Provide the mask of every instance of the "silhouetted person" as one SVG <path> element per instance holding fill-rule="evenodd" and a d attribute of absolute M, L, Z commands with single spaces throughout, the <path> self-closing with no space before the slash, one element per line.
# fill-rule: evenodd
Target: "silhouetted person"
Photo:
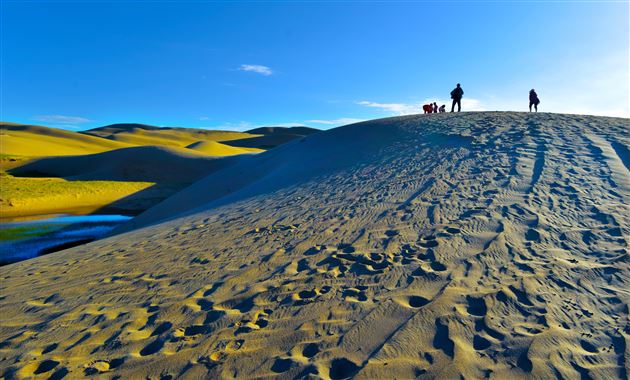
<path fill-rule="evenodd" d="M 445 111 L 445 106 L 444 104 L 439 107 L 439 111 L 440 113 L 444 113 Z"/>
<path fill-rule="evenodd" d="M 438 113 L 438 107 L 435 101 L 433 104 L 433 113 Z"/>
<path fill-rule="evenodd" d="M 430 113 L 428 114 L 432 113 L 433 109 L 432 105 L 430 104 L 425 104 L 424 106 L 423 104 L 423 108 L 424 114 Z"/>
<path fill-rule="evenodd" d="M 537 107 L 540 102 L 540 101 L 537 94 L 533 88 L 529 93 L 529 110 L 531 113 L 532 109 L 532 105 L 534 106 L 535 110 L 536 113 L 537 111 Z"/>
<path fill-rule="evenodd" d="M 451 98 L 453 99 L 451 112 L 455 112 L 454 111 L 455 106 L 457 103 L 458 109 L 457 113 L 461 111 L 461 100 L 463 96 L 464 92 L 459 83 L 458 83 L 456 87 L 450 94 L 451 94 Z"/>

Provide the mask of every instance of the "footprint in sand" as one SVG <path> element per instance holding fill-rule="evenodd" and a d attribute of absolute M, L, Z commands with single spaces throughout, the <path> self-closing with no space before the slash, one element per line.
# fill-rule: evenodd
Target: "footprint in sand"
<path fill-rule="evenodd" d="M 47 346 L 42 350 L 42 354 L 46 354 L 51 352 L 53 351 L 59 346 L 58 343 L 54 343 Z"/>
<path fill-rule="evenodd" d="M 454 343 L 451 339 L 449 335 L 449 331 L 448 324 L 444 322 L 439 318 L 435 322 L 435 333 L 433 343 L 434 348 L 441 350 L 446 355 L 452 359 L 454 356 Z"/>
<path fill-rule="evenodd" d="M 387 230 L 386 232 L 385 230 L 385 234 L 388 238 L 392 238 L 401 234 L 400 233 L 398 230 Z"/>
<path fill-rule="evenodd" d="M 398 303 L 403 306 L 414 309 L 420 308 L 426 305 L 432 301 L 422 296 L 412 295 L 410 296 L 403 297 L 398 299 Z"/>
<path fill-rule="evenodd" d="M 160 338 L 158 338 L 146 346 L 139 352 L 140 356 L 147 356 L 152 355 L 158 352 L 163 348 L 164 344 L 164 340 Z"/>
<path fill-rule="evenodd" d="M 272 312 L 273 311 L 269 309 L 265 309 L 264 311 L 259 311 L 255 313 L 252 319 L 244 319 L 234 325 L 238 327 L 234 334 L 237 335 L 247 333 L 267 327 L 269 323 L 269 317 Z"/>
<path fill-rule="evenodd" d="M 475 316 L 482 317 L 486 315 L 487 311 L 487 307 L 483 298 L 478 298 L 471 296 L 466 296 L 467 306 L 467 311 L 470 315 Z"/>
<path fill-rule="evenodd" d="M 324 245 L 316 245 L 308 249 L 304 252 L 304 255 L 309 256 L 318 254 L 326 250 L 328 248 Z"/>
<path fill-rule="evenodd" d="M 479 335 L 475 335 L 473 339 L 473 348 L 476 350 L 484 350 L 490 347 L 492 343 L 488 340 Z"/>
<path fill-rule="evenodd" d="M 329 372 L 330 378 L 334 380 L 351 378 L 359 371 L 360 367 L 356 364 L 346 358 L 336 358 L 331 361 Z"/>
<path fill-rule="evenodd" d="M 271 370 L 276 373 L 283 373 L 288 371 L 296 363 L 291 360 L 292 359 L 284 358 L 276 358 L 272 366 L 271 365 Z"/>
<path fill-rule="evenodd" d="M 352 302 L 363 302 L 367 301 L 368 298 L 366 294 L 362 291 L 356 288 L 348 288 L 343 291 L 342 296 L 343 297 L 345 301 Z"/>
<path fill-rule="evenodd" d="M 123 364 L 125 358 L 119 358 L 110 361 L 102 360 L 98 360 L 91 363 L 88 366 L 84 371 L 84 374 L 87 376 L 95 375 L 101 373 L 107 372 L 112 369 L 116 368 Z"/>
<path fill-rule="evenodd" d="M 458 228 L 452 227 L 447 227 L 445 230 L 448 234 L 455 235 L 460 233 L 462 231 Z"/>
<path fill-rule="evenodd" d="M 38 374 L 42 374 L 50 371 L 60 364 L 60 362 L 53 360 L 48 359 L 41 362 L 38 367 L 34 370 L 33 374 L 37 375 Z"/>
<path fill-rule="evenodd" d="M 311 358 L 313 357 L 320 352 L 320 350 L 319 346 L 315 343 L 310 343 L 305 345 L 302 351 L 302 355 L 307 358 Z"/>
<path fill-rule="evenodd" d="M 58 367 L 61 362 L 54 360 L 48 359 L 38 363 L 34 362 L 28 363 L 17 372 L 18 378 L 29 378 L 35 375 L 39 375 L 46 374 Z M 53 373 L 49 378 L 60 378 L 64 376 L 69 372 L 64 366 Z M 8 371 L 3 374 L 9 376 L 6 378 L 12 378 Z"/>

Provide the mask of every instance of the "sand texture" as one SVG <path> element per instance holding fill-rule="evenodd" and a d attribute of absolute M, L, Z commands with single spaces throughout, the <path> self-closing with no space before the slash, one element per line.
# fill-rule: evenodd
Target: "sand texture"
<path fill-rule="evenodd" d="M 628 119 L 566 115 L 487 112 L 397 117 L 356 124 L 305 137 L 261 154 L 247 157 L 210 175 L 149 210 L 122 229 L 128 232 L 82 246 L 0 268 L 0 375 L 7 379 L 24 377 L 185 378 L 402 378 L 543 378 L 590 379 L 627 378 L 630 365 L 630 261 L 628 245 L 630 238 L 630 123 Z"/>

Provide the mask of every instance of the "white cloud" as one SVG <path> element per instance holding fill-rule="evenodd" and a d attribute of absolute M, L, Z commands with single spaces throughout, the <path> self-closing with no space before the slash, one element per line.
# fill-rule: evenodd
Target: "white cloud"
<path fill-rule="evenodd" d="M 450 110 L 451 100 L 445 100 L 437 98 L 431 98 L 419 103 L 381 103 L 369 101 L 363 101 L 357 102 L 357 104 L 368 107 L 376 108 L 387 111 L 398 116 L 422 113 L 422 105 L 435 102 L 439 105 L 445 104 L 447 106 L 447 110 Z M 478 99 L 466 98 L 462 98 L 462 111 L 484 111 L 485 109 Z"/>
<path fill-rule="evenodd" d="M 377 108 L 388 111 L 397 115 L 406 115 L 418 113 L 421 113 L 421 104 L 390 103 L 381 103 L 369 101 L 358 101 L 357 104 L 368 107 Z"/>
<path fill-rule="evenodd" d="M 273 74 L 273 73 L 272 69 L 266 66 L 262 65 L 243 64 L 237 69 L 241 71 L 254 72 L 265 76 L 269 76 Z"/>
<path fill-rule="evenodd" d="M 86 118 L 77 116 L 55 115 L 39 115 L 34 117 L 34 120 L 42 122 L 50 123 L 71 124 L 79 124 L 92 121 Z"/>
<path fill-rule="evenodd" d="M 207 116 L 200 116 L 198 119 L 201 121 L 206 121 L 211 119 Z"/>
<path fill-rule="evenodd" d="M 202 127 L 202 129 L 222 130 L 237 131 L 243 131 L 260 127 L 246 121 L 242 121 L 237 123 L 233 123 L 229 122 L 214 126 Z"/>
<path fill-rule="evenodd" d="M 338 118 L 340 119 L 326 120 L 317 119 L 313 120 L 306 120 L 305 123 L 310 124 L 335 125 L 337 126 L 351 124 L 360 122 L 365 121 L 365 119 L 349 118 Z"/>

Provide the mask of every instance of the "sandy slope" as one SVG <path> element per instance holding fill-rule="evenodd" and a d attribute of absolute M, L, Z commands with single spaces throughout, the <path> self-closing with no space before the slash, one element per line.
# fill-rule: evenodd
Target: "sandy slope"
<path fill-rule="evenodd" d="M 0 373 L 9 378 L 36 374 L 78 376 L 105 373 L 110 377 L 248 378 L 253 377 L 394 378 L 516 378 L 627 378 L 630 365 L 629 290 L 629 119 L 547 114 L 474 113 L 401 117 L 361 123 L 314 135 L 237 163 L 206 178 L 137 219 L 137 225 L 149 225 L 176 213 L 193 214 L 80 247 L 0 268 Z"/>

